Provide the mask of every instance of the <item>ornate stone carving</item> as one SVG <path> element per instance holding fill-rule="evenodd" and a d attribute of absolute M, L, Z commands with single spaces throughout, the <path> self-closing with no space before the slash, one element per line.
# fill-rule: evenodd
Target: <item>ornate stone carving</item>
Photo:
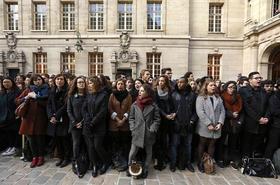
<path fill-rule="evenodd" d="M 14 50 L 16 48 L 17 44 L 17 40 L 15 34 L 13 32 L 9 32 L 5 35 L 6 37 L 7 42 L 7 46 L 8 46 L 10 50 Z"/>
<path fill-rule="evenodd" d="M 123 31 L 121 35 L 120 36 L 120 47 L 123 49 L 128 49 L 130 45 L 130 37 L 126 31 Z"/>
<path fill-rule="evenodd" d="M 11 50 L 10 50 L 8 51 L 7 52 L 6 57 L 6 61 L 12 63 L 14 63 L 16 61 L 17 57 L 17 53 L 15 51 Z"/>

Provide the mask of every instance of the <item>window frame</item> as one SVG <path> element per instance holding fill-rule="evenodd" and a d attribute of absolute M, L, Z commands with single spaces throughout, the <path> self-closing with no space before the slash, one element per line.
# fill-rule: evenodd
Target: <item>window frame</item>
<path fill-rule="evenodd" d="M 146 55 L 146 69 L 147 69 L 151 72 L 151 76 L 154 78 L 156 78 L 160 76 L 161 75 L 162 61 L 162 53 L 158 52 L 147 52 Z M 158 70 L 157 68 L 156 70 L 156 66 L 159 66 Z M 151 59 L 151 63 L 150 61 Z"/>
<path fill-rule="evenodd" d="M 214 80 L 220 80 L 221 74 L 221 59 L 222 55 L 220 54 L 208 54 L 207 69 L 207 74 L 208 76 L 212 76 Z"/>
<path fill-rule="evenodd" d="M 273 17 L 279 14 L 280 12 L 280 0 L 273 0 L 272 5 L 272 17 Z"/>
<path fill-rule="evenodd" d="M 44 74 L 42 73 L 46 74 L 48 73 L 47 62 L 48 64 L 47 59 L 47 53 L 45 52 L 34 52 L 33 54 L 33 58 L 34 70 L 33 68 L 34 73 L 39 74 Z"/>
<path fill-rule="evenodd" d="M 62 72 L 66 72 L 66 70 L 68 71 L 67 72 L 74 75 L 76 71 L 76 70 L 75 66 L 76 68 L 75 53 L 73 52 L 61 52 L 61 70 Z M 65 56 L 67 60 L 67 62 L 63 62 L 66 61 L 65 59 L 64 61 L 64 59 Z M 67 66 L 67 70 L 65 67 Z M 72 63 L 71 61 L 72 59 Z"/>
<path fill-rule="evenodd" d="M 46 2 L 35 2 L 37 1 L 33 2 L 33 13 L 32 11 L 33 19 L 33 24 L 32 26 L 33 30 L 38 31 L 47 31 L 47 7 Z M 43 12 L 40 12 L 36 11 L 36 6 L 38 5 L 45 5 L 46 11 L 42 13 Z M 37 24 L 37 15 L 41 16 L 40 17 L 39 20 L 40 25 L 39 28 L 41 29 L 38 29 Z"/>
<path fill-rule="evenodd" d="M 147 30 L 162 30 L 162 2 L 160 1 L 148 1 L 147 4 Z M 152 14 L 152 28 L 150 28 L 149 23 L 149 10 L 148 6 L 151 5 L 153 6 L 153 11 L 151 12 Z M 160 17 L 160 28 L 156 28 L 156 18 L 157 18 Z M 156 10 L 156 5 L 160 5 L 160 15 L 157 15 L 158 12 Z"/>
<path fill-rule="evenodd" d="M 89 76 L 95 76 L 101 74 L 103 74 L 104 70 L 104 57 L 103 52 L 89 52 L 88 57 L 89 55 L 88 60 L 89 60 L 88 64 L 89 66 L 88 65 L 89 72 L 88 70 Z"/>
<path fill-rule="evenodd" d="M 222 33 L 222 25 L 223 21 L 222 23 L 223 17 L 223 4 L 219 3 L 210 3 L 209 5 L 209 9 L 208 26 L 208 32 L 211 33 Z M 211 9 L 213 6 L 213 14 L 211 13 Z M 216 11 L 219 11 L 216 9 L 220 8 L 220 13 Z M 213 25 L 212 31 L 211 29 L 211 25 Z M 219 23 L 220 27 L 218 27 L 218 25 Z M 218 20 L 219 22 L 216 21 Z M 219 20 L 218 18 L 219 16 Z M 211 19 L 212 18 L 214 19 Z"/>
<path fill-rule="evenodd" d="M 91 30 L 97 31 L 104 30 L 104 2 L 102 1 L 90 1 L 89 4 L 88 13 L 89 19 L 88 17 L 89 22 L 88 25 L 88 29 Z M 91 6 L 97 5 L 96 9 L 99 10 L 100 6 L 102 7 L 102 11 L 98 11 L 94 12 L 93 10 L 91 13 Z"/>
<path fill-rule="evenodd" d="M 75 2 L 70 2 L 70 1 L 68 2 L 61 2 L 61 13 L 60 11 L 61 15 L 60 14 L 61 18 L 61 30 L 66 31 L 75 31 L 75 23 L 76 19 L 75 15 L 76 17 L 75 10 Z M 65 12 L 64 11 L 64 6 L 67 5 L 66 9 L 69 11 Z M 73 18 L 73 21 L 71 21 L 71 18 Z M 66 26 L 65 22 L 68 24 Z M 73 10 L 70 9 L 73 8 Z M 72 16 L 74 17 L 71 17 Z M 67 23 L 66 21 L 67 20 Z"/>
<path fill-rule="evenodd" d="M 133 30 L 133 2 L 127 1 L 118 1 L 117 9 L 118 17 L 118 30 Z M 118 6 L 123 5 L 124 5 L 124 13 L 122 13 L 119 11 L 120 7 Z M 120 16 L 125 16 L 123 17 L 124 21 L 123 23 L 123 27 L 122 29 L 121 22 L 122 21 L 120 21 L 122 17 Z M 128 11 L 128 5 L 130 6 L 131 12 Z M 131 20 L 131 24 L 127 24 L 129 23 L 128 19 L 130 18 Z M 122 14 L 124 15 L 121 15 Z"/>
<path fill-rule="evenodd" d="M 13 31 L 19 31 L 19 6 L 17 2 L 5 2 L 6 9 L 5 7 L 6 13 L 6 30 Z M 17 6 L 17 11 L 13 11 L 12 8 L 9 8 L 12 6 Z M 17 19 L 15 18 L 16 16 L 17 18 Z M 10 11 L 11 9 L 12 11 Z"/>

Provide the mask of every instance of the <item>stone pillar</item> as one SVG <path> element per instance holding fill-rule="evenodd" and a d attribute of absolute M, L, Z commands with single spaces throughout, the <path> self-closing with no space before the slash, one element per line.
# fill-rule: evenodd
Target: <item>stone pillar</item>
<path fill-rule="evenodd" d="M 110 61 L 111 63 L 112 76 L 112 80 L 115 80 L 115 78 L 117 70 L 117 53 L 115 50 L 112 54 Z"/>
<path fill-rule="evenodd" d="M 19 73 L 21 74 L 25 74 L 25 69 L 24 69 L 26 61 L 25 59 L 25 55 L 23 51 L 19 51 L 17 55 L 17 61 L 19 69 Z"/>
<path fill-rule="evenodd" d="M 5 62 L 4 61 L 4 52 L 2 51 L 0 51 L 0 75 L 4 75 L 5 74 L 4 69 Z"/>
<path fill-rule="evenodd" d="M 258 46 L 255 46 L 251 47 L 251 60 L 252 66 L 251 71 L 256 71 L 260 70 L 260 66 L 257 64 L 259 63 L 258 60 Z"/>

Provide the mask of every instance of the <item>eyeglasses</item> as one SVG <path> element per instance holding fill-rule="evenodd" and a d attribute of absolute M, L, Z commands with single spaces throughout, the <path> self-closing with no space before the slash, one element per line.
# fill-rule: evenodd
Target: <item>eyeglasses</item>
<path fill-rule="evenodd" d="M 82 81 L 79 81 L 76 83 L 80 84 L 84 84 L 86 82 Z"/>

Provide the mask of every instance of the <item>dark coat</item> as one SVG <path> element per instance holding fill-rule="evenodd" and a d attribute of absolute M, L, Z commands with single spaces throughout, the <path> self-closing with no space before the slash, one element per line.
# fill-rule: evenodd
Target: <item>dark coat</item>
<path fill-rule="evenodd" d="M 47 134 L 51 136 L 66 136 L 68 132 L 69 122 L 69 120 L 67 114 L 67 104 L 66 100 L 67 94 L 67 87 L 64 87 L 64 88 L 60 90 L 56 89 L 52 89 L 49 96 L 47 108 L 48 119 L 50 122 L 51 117 L 55 117 L 58 123 L 54 124 L 49 122 L 48 125 Z"/>
<path fill-rule="evenodd" d="M 75 125 L 83 120 L 82 109 L 84 103 L 86 98 L 86 96 L 79 96 L 78 94 L 74 94 L 74 95 L 69 97 L 68 99 L 67 106 L 67 111 L 69 119 L 69 131 L 70 133 L 72 129 L 75 129 Z"/>
<path fill-rule="evenodd" d="M 30 88 L 25 89 L 22 93 L 16 100 L 16 102 L 18 105 L 24 101 L 24 97 L 30 92 L 35 92 L 36 94 L 36 99 L 31 99 L 27 100 L 28 102 L 28 109 L 26 115 L 27 116 L 22 117 L 19 133 L 25 135 L 45 135 L 46 133 L 48 121 L 46 111 L 47 102 L 48 94 L 48 86 L 45 84 L 40 87 L 34 86 L 30 86 Z"/>
<path fill-rule="evenodd" d="M 160 123 L 160 118 L 159 109 L 155 103 L 151 105 L 147 105 L 144 109 L 142 113 L 142 111 L 138 106 L 136 102 L 134 102 L 131 107 L 129 118 L 129 123 L 130 129 L 132 133 L 132 144 L 133 144 L 139 147 L 144 148 L 145 146 L 143 145 L 148 144 L 154 145 L 156 138 L 156 133 L 158 130 Z"/>
<path fill-rule="evenodd" d="M 106 124 L 108 108 L 108 96 L 106 92 L 105 91 L 101 91 L 94 94 L 88 94 L 86 98 L 84 103 L 82 112 L 83 112 L 84 123 L 83 130 L 83 135 L 89 136 L 98 135 L 105 135 L 106 131 Z"/>
<path fill-rule="evenodd" d="M 270 120 L 271 126 L 272 128 L 276 128 L 280 129 L 280 92 L 278 92 L 280 91 L 276 92 L 270 97 L 269 101 L 269 105 L 271 117 L 271 122 Z"/>
<path fill-rule="evenodd" d="M 263 125 L 259 124 L 259 121 L 261 117 L 265 117 L 269 118 L 269 108 L 268 110 L 269 101 L 267 93 L 263 89 L 259 88 L 255 90 L 250 86 L 246 86 L 248 87 L 243 87 L 239 90 L 243 101 L 244 115 L 244 130 L 247 132 L 255 134 L 262 134 L 266 133 L 267 127 L 267 125 Z"/>
<path fill-rule="evenodd" d="M 166 120 L 166 116 L 172 113 L 174 113 L 176 112 L 175 109 L 172 98 L 172 96 L 171 92 L 168 92 L 168 95 L 165 97 L 159 95 L 157 91 L 155 94 L 155 101 L 160 111 L 160 114 L 162 123 L 171 123 L 173 122 L 167 119 Z"/>
<path fill-rule="evenodd" d="M 17 88 L 7 93 L 6 92 L 0 93 L 0 129 L 3 130 L 3 129 L 8 130 L 18 130 L 19 128 L 19 124 L 16 118 L 15 112 L 16 106 L 15 100 L 17 96 L 18 96 L 20 92 Z"/>
<path fill-rule="evenodd" d="M 175 132 L 179 133 L 180 135 L 185 136 L 189 133 L 193 133 L 194 132 L 195 124 L 196 123 L 198 119 L 195 108 L 196 95 L 192 92 L 189 86 L 187 88 L 182 94 L 179 91 L 177 86 L 175 86 L 175 89 L 172 94 L 172 99 L 174 106 L 176 115 L 175 120 Z"/>

